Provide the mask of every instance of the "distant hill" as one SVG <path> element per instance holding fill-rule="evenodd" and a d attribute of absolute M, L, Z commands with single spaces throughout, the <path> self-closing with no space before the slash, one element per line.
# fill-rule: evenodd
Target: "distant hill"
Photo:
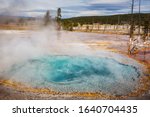
<path fill-rule="evenodd" d="M 87 16 L 75 17 L 66 19 L 62 19 L 61 22 L 62 25 L 64 29 L 68 30 L 72 30 L 72 27 L 77 26 L 78 26 L 79 23 L 80 25 L 87 24 L 91 24 L 95 23 L 104 24 L 113 24 L 111 25 L 120 24 L 130 24 L 131 14 L 122 14 L 120 15 L 103 16 Z M 42 16 L 41 18 L 27 17 L 10 16 L 6 16 L 0 15 L 0 24 L 13 24 L 11 23 L 19 24 L 23 24 L 29 21 L 34 21 L 38 19 L 38 20 L 42 20 Z M 142 24 L 143 26 L 145 21 L 150 22 L 150 13 L 143 13 L 140 15 L 141 17 L 141 26 Z M 133 14 L 134 19 L 134 23 L 137 24 L 139 23 L 139 18 L 139 14 Z"/>
<path fill-rule="evenodd" d="M 128 24 L 130 23 L 131 15 L 129 14 L 122 14 L 120 15 L 103 16 L 91 16 L 75 17 L 61 20 L 63 21 L 61 22 L 65 25 L 69 24 L 70 23 L 75 26 L 79 24 L 78 23 L 82 24 L 80 25 L 85 24 L 91 24 L 95 23 L 106 24 Z M 144 21 L 150 21 L 150 13 L 142 13 L 141 16 L 141 23 L 144 24 Z M 139 14 L 135 14 L 133 15 L 135 24 L 138 24 Z"/>
<path fill-rule="evenodd" d="M 24 17 L 14 16 L 10 16 L 0 15 L 0 24 L 8 24 L 12 23 L 25 22 L 31 20 L 35 20 L 35 18 L 31 17 Z"/>

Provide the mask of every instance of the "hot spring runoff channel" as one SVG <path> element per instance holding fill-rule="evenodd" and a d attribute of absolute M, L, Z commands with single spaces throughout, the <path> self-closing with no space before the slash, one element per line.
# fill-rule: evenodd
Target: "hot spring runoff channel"
<path fill-rule="evenodd" d="M 5 73 L 8 75 L 18 81 L 21 82 L 29 84 L 34 87 L 43 88 L 49 88 L 56 91 L 63 92 L 102 92 L 111 94 L 122 95 L 129 93 L 135 89 L 138 84 L 138 81 L 140 76 L 140 72 L 138 68 L 132 65 L 125 64 L 118 61 L 112 58 L 102 57 L 80 56 L 43 56 L 45 57 L 41 57 L 32 59 L 14 65 Z"/>

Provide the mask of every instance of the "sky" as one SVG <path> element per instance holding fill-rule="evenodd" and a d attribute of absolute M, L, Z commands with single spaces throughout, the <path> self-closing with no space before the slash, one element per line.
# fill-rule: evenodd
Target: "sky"
<path fill-rule="evenodd" d="M 86 16 L 101 16 L 106 15 L 123 14 L 127 14 L 131 12 L 131 1 L 133 0 L 0 0 L 0 15 L 12 15 L 16 16 L 35 17 L 40 17 L 44 15 L 47 10 L 50 10 L 52 16 L 55 16 L 56 14 L 57 9 L 60 8 L 62 9 L 62 17 L 65 18 L 71 17 Z M 150 13 L 150 0 L 141 0 L 141 12 L 146 13 Z M 139 0 L 135 0 L 134 13 L 138 12 L 138 8 Z"/>

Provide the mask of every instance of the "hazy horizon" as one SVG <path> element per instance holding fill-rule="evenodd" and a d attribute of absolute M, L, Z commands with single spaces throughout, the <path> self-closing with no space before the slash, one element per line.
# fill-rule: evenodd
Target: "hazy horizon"
<path fill-rule="evenodd" d="M 25 17 L 40 17 L 44 15 L 47 10 L 50 10 L 51 12 L 51 16 L 55 16 L 57 9 L 60 8 L 62 9 L 62 18 L 66 18 L 84 16 L 104 16 L 108 15 L 125 14 L 129 14 L 131 11 L 131 1 L 133 0 L 71 0 L 73 1 L 68 0 L 62 1 L 64 0 L 54 0 L 56 1 L 48 0 L 0 0 L 1 1 L 0 8 L 0 15 L 22 16 Z M 150 13 L 150 0 L 141 0 L 141 13 Z M 138 13 L 139 0 L 135 0 L 134 13 Z"/>

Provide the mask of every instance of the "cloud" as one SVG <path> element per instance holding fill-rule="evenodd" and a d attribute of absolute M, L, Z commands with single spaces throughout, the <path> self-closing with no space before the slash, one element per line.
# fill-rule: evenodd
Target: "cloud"
<path fill-rule="evenodd" d="M 0 8 L 0 16 L 1 14 L 10 15 L 29 16 L 43 16 L 43 15 L 47 10 L 51 10 L 52 12 L 56 11 L 58 7 L 62 8 L 62 16 L 65 17 L 71 17 L 85 15 L 111 15 L 119 13 L 121 14 L 124 13 L 129 13 L 131 12 L 130 7 L 131 9 L 131 0 L 0 0 L 1 1 Z M 141 11 L 144 12 L 150 12 L 150 0 L 142 0 Z M 135 7 L 134 11 L 137 12 L 138 12 L 138 0 L 135 0 Z"/>
<path fill-rule="evenodd" d="M 88 2 L 90 3 L 88 4 L 118 4 L 130 1 L 128 0 L 92 0 Z"/>
<path fill-rule="evenodd" d="M 75 16 L 97 16 L 108 15 L 112 12 L 105 10 L 100 10 L 102 11 L 94 10 L 86 10 L 88 11 L 84 11 L 78 12 L 80 13 Z"/>

